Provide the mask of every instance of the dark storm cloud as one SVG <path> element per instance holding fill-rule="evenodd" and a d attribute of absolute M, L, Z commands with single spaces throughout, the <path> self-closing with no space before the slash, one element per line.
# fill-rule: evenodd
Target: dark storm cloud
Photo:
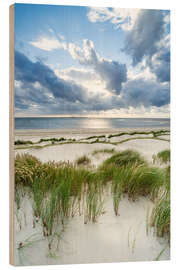
<path fill-rule="evenodd" d="M 103 59 L 101 62 L 98 62 L 95 69 L 103 80 L 106 82 L 106 89 L 117 95 L 120 94 L 122 87 L 122 83 L 127 81 L 127 72 L 126 65 L 124 64 L 119 64 L 119 63 L 115 61 L 109 62 Z"/>
<path fill-rule="evenodd" d="M 101 58 L 99 56 L 95 50 L 93 42 L 89 40 L 84 40 L 83 43 L 83 48 L 81 49 L 73 44 L 70 44 L 69 49 L 69 51 L 74 59 L 77 59 L 81 65 L 83 65 L 87 67 L 92 67 L 95 73 L 97 73 L 100 77 L 105 83 L 106 85 L 106 89 L 110 92 L 117 95 L 121 92 L 122 87 L 122 83 L 126 82 L 127 80 L 127 72 L 126 65 L 124 64 L 120 64 L 119 62 Z"/>
<path fill-rule="evenodd" d="M 142 105 L 146 107 L 154 106 L 159 107 L 169 104 L 170 100 L 170 87 L 169 83 L 164 84 L 150 80 L 136 79 L 134 80 L 129 80 L 124 87 L 122 95 L 121 100 L 125 105 L 126 107 L 130 106 L 135 107 Z"/>
<path fill-rule="evenodd" d="M 54 71 L 40 61 L 34 62 L 30 61 L 25 55 L 17 51 L 15 53 L 15 78 L 18 82 L 19 81 L 25 85 L 29 86 L 29 84 L 33 84 L 37 82 L 43 87 L 49 90 L 49 91 L 54 97 L 55 98 L 62 98 L 66 100 L 74 102 L 78 100 L 83 102 L 84 98 L 84 95 L 83 88 L 80 86 L 71 81 L 66 81 L 62 79 L 61 79 L 55 75 Z"/>
<path fill-rule="evenodd" d="M 19 108 L 20 109 L 26 109 L 32 106 L 33 105 L 41 105 L 46 106 L 52 103 L 53 103 L 54 98 L 52 98 L 52 96 L 47 95 L 49 94 L 48 91 L 39 84 L 35 87 L 32 83 L 22 82 L 21 83 L 19 86 L 15 85 L 15 107 Z"/>
<path fill-rule="evenodd" d="M 151 57 L 155 52 L 156 54 L 157 50 L 158 43 L 163 37 L 166 31 L 164 18 L 167 13 L 166 13 L 161 10 L 141 10 L 137 19 L 132 29 L 128 33 L 127 31 L 126 37 L 124 51 L 131 56 L 133 61 L 133 65 L 137 65 L 138 63 L 142 61 L 143 57 L 146 56 Z"/>
<path fill-rule="evenodd" d="M 163 50 L 158 53 L 157 54 L 154 59 L 154 61 L 151 61 L 150 66 L 151 71 L 156 75 L 158 81 L 163 82 L 169 82 L 170 80 L 170 53 L 169 49 L 165 49 L 167 50 Z"/>

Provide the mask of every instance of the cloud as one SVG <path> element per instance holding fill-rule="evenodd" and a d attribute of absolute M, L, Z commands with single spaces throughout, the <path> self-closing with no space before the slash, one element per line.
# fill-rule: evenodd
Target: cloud
<path fill-rule="evenodd" d="M 40 37 L 41 38 L 35 41 L 31 41 L 30 44 L 42 50 L 49 51 L 57 49 L 66 49 L 67 47 L 67 45 L 65 41 L 61 42 L 57 39 L 56 38 Z M 60 36 L 61 38 L 61 39 L 65 37 Z"/>
<path fill-rule="evenodd" d="M 75 59 L 78 60 L 80 64 L 89 67 L 93 68 L 94 72 L 98 74 L 100 76 L 101 80 L 105 82 L 106 84 L 106 89 L 110 92 L 117 95 L 120 94 L 122 87 L 122 83 L 126 82 L 127 78 L 127 72 L 126 65 L 124 64 L 120 64 L 119 62 L 101 58 L 95 50 L 93 42 L 89 40 L 83 40 L 83 45 L 82 49 L 79 47 L 72 43 L 69 44 L 69 51 L 74 60 Z"/>
<path fill-rule="evenodd" d="M 154 10 L 132 9 L 103 8 L 90 8 L 88 13 L 88 17 L 91 22 L 105 22 L 107 21 L 113 24 L 116 28 L 120 28 L 125 31 L 125 43 L 124 48 L 122 51 L 132 58 L 132 62 L 133 68 L 139 64 L 140 64 L 142 68 L 148 69 L 148 67 L 155 76 L 156 76 L 158 81 L 163 82 L 170 81 L 170 37 L 169 32 L 170 16 L 170 12 L 167 10 Z"/>
<path fill-rule="evenodd" d="M 137 107 L 142 105 L 146 107 L 152 107 L 150 106 L 161 107 L 170 103 L 170 87 L 169 83 L 160 83 L 155 81 L 149 80 L 140 79 L 137 79 L 133 80 L 129 80 L 124 86 L 121 98 L 121 102 L 123 102 L 127 108 L 128 106 Z"/>
<path fill-rule="evenodd" d="M 170 80 L 170 52 L 169 48 L 165 49 L 164 48 L 162 49 L 154 55 L 150 63 L 150 67 L 152 72 L 156 75 L 158 81 L 163 82 L 169 82 Z"/>
<path fill-rule="evenodd" d="M 165 30 L 164 13 L 160 10 L 141 10 L 134 25 L 132 29 L 127 33 L 125 43 L 124 50 L 127 54 L 132 56 L 133 61 L 133 65 L 137 65 L 140 61 L 141 62 L 144 56 L 150 57 L 157 52 L 158 48 L 158 44 L 165 34 Z"/>
<path fill-rule="evenodd" d="M 42 87 L 48 89 L 48 91 L 52 94 L 54 98 L 62 98 L 66 100 L 74 102 L 77 101 L 83 101 L 85 98 L 83 88 L 79 85 L 76 84 L 72 81 L 68 81 L 61 79 L 55 75 L 54 71 L 51 69 L 46 65 L 39 61 L 35 62 L 30 61 L 25 55 L 17 51 L 15 51 L 15 79 L 28 86 L 38 82 L 41 86 Z"/>
<path fill-rule="evenodd" d="M 56 72 L 58 76 L 65 78 L 70 78 L 75 81 L 79 81 L 78 80 L 82 82 L 90 82 L 99 80 L 99 76 L 93 70 L 80 68 L 71 67 L 66 69 L 60 70 L 55 70 L 55 74 Z"/>
<path fill-rule="evenodd" d="M 123 111 L 121 110 L 129 111 L 131 107 L 137 109 L 142 107 L 149 108 L 153 107 L 160 108 L 169 104 L 170 96 L 169 83 L 162 83 L 147 77 L 146 79 L 140 78 L 132 78 L 122 84 L 120 94 L 118 95 L 112 91 L 108 95 L 104 92 L 93 91 L 93 92 L 72 80 L 72 78 L 83 74 L 82 70 L 75 69 L 71 68 L 66 79 L 61 79 L 61 74 L 57 76 L 53 70 L 40 61 L 33 62 L 23 54 L 16 51 L 15 54 L 15 105 L 16 111 L 27 111 L 28 113 L 53 114 L 85 114 L 102 112 L 106 112 L 114 110 L 118 112 Z M 106 60 L 101 59 L 95 52 L 91 43 L 92 54 L 88 46 L 81 50 L 79 55 L 83 65 L 87 62 L 94 67 L 97 67 L 93 69 L 102 77 L 102 75 L 98 69 L 101 65 L 106 65 L 106 61 L 108 68 L 107 76 L 109 76 L 115 72 L 113 68 L 115 64 Z M 84 80 L 88 74 L 84 71 Z M 93 81 L 92 74 L 91 74 L 89 79 Z M 104 66 L 103 67 L 103 76 L 105 76 Z M 110 82 L 113 86 L 114 79 Z M 109 81 L 106 78 L 106 83 Z"/>
<path fill-rule="evenodd" d="M 90 21 L 94 23 L 97 22 L 104 22 L 108 21 L 112 23 L 115 27 L 116 28 L 120 28 L 124 30 L 125 31 L 127 31 L 133 28 L 135 22 L 138 15 L 140 11 L 139 9 L 129 9 L 109 8 L 102 8 L 96 7 L 98 8 L 90 8 L 88 14 L 87 14 Z"/>

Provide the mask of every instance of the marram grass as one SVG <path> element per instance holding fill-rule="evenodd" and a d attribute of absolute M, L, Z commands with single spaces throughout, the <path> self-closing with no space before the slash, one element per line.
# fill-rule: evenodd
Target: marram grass
<path fill-rule="evenodd" d="M 168 149 L 166 150 L 164 150 L 160 152 L 156 155 L 153 156 L 153 161 L 154 163 L 159 162 L 161 164 L 166 164 L 170 163 L 170 150 Z"/>
<path fill-rule="evenodd" d="M 157 232 L 157 235 L 160 237 L 165 236 L 163 235 L 167 234 L 169 239 L 170 239 L 170 200 L 169 196 L 165 195 L 161 198 L 162 199 L 157 200 L 151 216 L 151 225 L 155 227 Z"/>
<path fill-rule="evenodd" d="M 141 165 L 139 164 L 144 164 L 146 163 L 144 159 L 137 151 L 131 150 L 126 150 L 115 154 L 104 162 L 105 167 L 106 166 L 110 164 L 113 164 L 117 166 L 126 166 L 136 164 Z"/>
<path fill-rule="evenodd" d="M 156 227 L 157 235 L 162 236 L 166 233 L 169 234 L 170 228 L 170 165 L 166 168 L 161 168 L 151 167 L 137 151 L 127 150 L 115 154 L 109 158 L 97 169 L 83 167 L 77 165 L 77 160 L 75 164 L 63 162 L 51 162 L 43 163 L 38 159 L 29 154 L 17 155 L 15 161 L 15 187 L 16 195 L 15 197 L 17 208 L 21 206 L 22 189 L 27 188 L 33 199 L 33 204 L 34 216 L 40 219 L 43 229 L 43 233 L 45 237 L 52 236 L 60 220 L 62 225 L 60 232 L 64 230 L 65 226 L 70 218 L 77 214 L 81 215 L 84 214 L 85 219 L 85 223 L 90 222 L 97 222 L 98 218 L 102 215 L 104 202 L 103 197 L 106 186 L 111 187 L 113 202 L 113 207 L 115 215 L 119 215 L 119 207 L 123 194 L 127 194 L 128 198 L 134 201 L 143 196 L 147 197 L 156 202 L 151 219 L 151 225 Z M 79 164 L 84 164 L 87 160 L 85 155 Z"/>

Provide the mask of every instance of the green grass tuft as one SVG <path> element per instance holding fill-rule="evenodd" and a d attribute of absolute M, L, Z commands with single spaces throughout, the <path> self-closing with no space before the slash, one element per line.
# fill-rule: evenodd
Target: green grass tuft
<path fill-rule="evenodd" d="M 168 149 L 166 150 L 164 150 L 160 152 L 156 155 L 153 157 L 153 161 L 154 163 L 159 162 L 162 164 L 166 164 L 170 162 L 170 150 Z"/>
<path fill-rule="evenodd" d="M 112 154 L 116 152 L 114 148 L 110 149 L 106 148 L 108 149 L 98 149 L 93 151 L 92 154 L 92 155 L 96 155 L 100 153 L 111 154 Z"/>
<path fill-rule="evenodd" d="M 144 164 L 146 163 L 144 159 L 138 152 L 131 150 L 127 150 L 120 152 L 114 155 L 105 161 L 104 164 L 105 165 L 113 164 L 119 166 L 126 166 L 135 164 L 139 165 Z"/>

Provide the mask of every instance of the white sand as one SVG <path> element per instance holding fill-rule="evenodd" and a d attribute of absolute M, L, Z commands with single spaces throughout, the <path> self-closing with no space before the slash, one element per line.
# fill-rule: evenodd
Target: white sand
<path fill-rule="evenodd" d="M 16 150 L 15 153 L 28 153 L 33 155 L 40 159 L 43 163 L 50 160 L 59 161 L 68 161 L 73 162 L 79 157 L 83 155 L 88 155 L 92 160 L 92 165 L 98 166 L 108 155 L 106 154 L 100 154 L 96 156 L 92 156 L 91 154 L 94 150 L 99 149 L 111 149 L 113 148 L 117 151 L 128 149 L 133 149 L 138 151 L 143 154 L 148 161 L 152 163 L 152 156 L 160 151 L 170 148 L 170 143 L 166 141 L 150 139 L 139 139 L 137 140 L 131 140 L 118 145 L 104 144 L 100 143 L 90 144 L 69 144 L 55 145 L 39 149 L 26 149 Z M 88 137 L 98 135 L 106 135 L 107 140 L 111 142 L 115 142 L 123 140 L 128 138 L 145 137 L 150 137 L 153 135 L 124 135 L 119 137 L 107 138 L 109 134 L 116 134 L 125 131 L 129 132 L 138 130 L 139 131 L 145 130 L 146 131 L 152 130 L 147 128 L 145 129 L 132 129 L 110 130 L 103 129 L 85 130 L 49 130 L 51 131 L 45 130 L 16 130 L 15 137 L 16 140 L 33 140 L 31 141 L 36 142 L 43 138 L 53 138 L 51 137 L 59 138 L 64 137 L 65 139 L 74 138 L 77 140 Z M 159 136 L 162 138 L 169 139 L 170 135 Z M 42 146 L 45 144 L 51 144 L 51 142 L 45 142 L 38 145 Z M 88 142 L 93 141 L 96 139 L 92 139 Z"/>
<path fill-rule="evenodd" d="M 109 262 L 136 261 L 142 261 L 155 260 L 162 250 L 165 248 L 165 250 L 159 258 L 161 260 L 166 260 L 170 258 L 170 252 L 168 242 L 163 238 L 157 238 L 152 229 L 147 232 L 146 222 L 148 214 L 148 211 L 151 211 L 153 204 L 148 200 L 144 198 L 140 198 L 137 202 L 130 202 L 126 197 L 120 202 L 119 211 L 120 216 L 115 216 L 113 209 L 112 200 L 111 196 L 107 196 L 104 207 L 105 214 L 99 218 L 97 223 L 93 224 L 93 223 L 84 224 L 84 217 L 75 216 L 70 221 L 62 235 L 59 247 L 58 251 L 55 244 L 52 251 L 57 258 L 50 258 L 48 247 L 48 240 L 43 237 L 42 228 L 39 223 L 33 229 L 32 224 L 33 217 L 30 202 L 25 199 L 22 204 L 22 208 L 19 214 L 19 217 L 21 221 L 21 231 L 19 228 L 18 222 L 16 222 L 15 245 L 15 261 L 16 265 L 58 264 L 88 263 Z M 39 240 L 31 245 L 20 250 L 17 249 L 20 242 L 24 243 L 25 239 L 31 236 L 35 239 Z M 61 224 L 58 225 L 61 229 Z M 24 212 L 26 217 L 24 219 Z"/>
<path fill-rule="evenodd" d="M 127 197 L 121 200 L 119 210 L 120 216 L 115 217 L 112 204 L 112 198 L 108 196 L 104 208 L 105 214 L 99 218 L 96 224 L 90 224 L 85 225 L 83 216 L 76 216 L 71 220 L 62 236 L 59 249 L 56 253 L 57 258 L 50 258 L 48 250 L 48 240 L 43 238 L 41 225 L 37 223 L 36 228 L 32 228 L 33 218 L 30 200 L 25 199 L 20 210 L 18 215 L 21 222 L 21 231 L 19 228 L 19 223 L 16 221 L 15 232 L 15 259 L 16 265 L 59 264 L 84 263 L 110 262 L 133 261 L 143 261 L 154 260 L 165 247 L 167 247 L 160 257 L 161 260 L 170 258 L 170 253 L 169 246 L 164 238 L 158 239 L 155 235 L 152 229 L 147 236 L 146 231 L 146 219 L 148 209 L 152 209 L 153 204 L 149 200 L 142 198 L 134 203 L 127 200 Z M 99 143 L 93 144 L 73 144 L 55 145 L 38 149 L 30 149 L 16 150 L 14 154 L 21 153 L 28 153 L 38 157 L 43 163 L 50 160 L 61 161 L 68 161 L 73 162 L 79 157 L 85 154 L 90 157 L 94 166 L 98 166 L 110 155 L 100 153 L 96 155 L 92 156 L 92 152 L 97 149 L 110 149 L 114 148 L 117 152 L 127 149 L 133 149 L 139 151 L 150 162 L 152 162 L 152 156 L 160 151 L 170 148 L 170 142 L 151 139 L 141 139 L 128 141 L 118 145 L 103 144 Z M 96 133 L 80 132 L 75 131 L 70 133 L 55 131 L 49 133 L 41 131 L 41 134 L 37 132 L 28 132 L 22 131 L 16 134 L 16 139 L 31 140 L 36 141 L 41 138 L 54 137 L 77 138 L 88 137 L 92 135 L 113 134 L 113 132 L 96 131 Z M 34 233 L 36 238 L 40 240 L 21 250 L 17 249 L 19 243 L 24 241 Z M 119 140 L 125 139 L 123 135 Z M 170 137 L 165 135 L 166 139 Z"/>

